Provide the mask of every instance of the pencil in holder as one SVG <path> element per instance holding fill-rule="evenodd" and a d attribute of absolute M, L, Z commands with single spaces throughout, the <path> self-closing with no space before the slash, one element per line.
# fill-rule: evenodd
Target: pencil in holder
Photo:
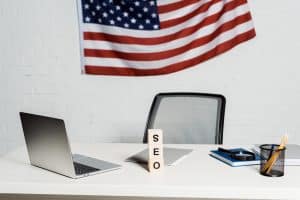
<path fill-rule="evenodd" d="M 279 177 L 284 175 L 284 170 L 285 152 L 286 148 L 285 147 L 281 148 L 280 145 L 272 144 L 265 144 L 260 146 L 260 154 L 261 158 L 260 167 L 260 174 L 271 177 Z"/>

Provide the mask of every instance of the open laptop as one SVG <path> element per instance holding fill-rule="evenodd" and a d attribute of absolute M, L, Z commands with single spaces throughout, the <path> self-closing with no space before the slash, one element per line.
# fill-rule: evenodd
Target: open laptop
<path fill-rule="evenodd" d="M 64 122 L 63 120 L 49 117 L 26 113 L 21 112 L 20 115 L 27 148 L 29 156 L 30 162 L 32 165 L 73 178 L 78 178 L 113 170 L 121 168 L 121 165 L 116 164 L 100 160 L 77 154 L 72 155 L 66 131 Z"/>

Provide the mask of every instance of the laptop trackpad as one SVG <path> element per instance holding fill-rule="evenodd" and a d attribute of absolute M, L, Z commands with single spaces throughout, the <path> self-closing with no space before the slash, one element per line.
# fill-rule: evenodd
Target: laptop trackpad
<path fill-rule="evenodd" d="M 105 161 L 89 157 L 78 154 L 73 154 L 73 162 L 81 163 L 81 164 L 85 165 L 102 170 L 110 169 L 118 167 L 122 167 L 119 165 L 115 164 Z"/>

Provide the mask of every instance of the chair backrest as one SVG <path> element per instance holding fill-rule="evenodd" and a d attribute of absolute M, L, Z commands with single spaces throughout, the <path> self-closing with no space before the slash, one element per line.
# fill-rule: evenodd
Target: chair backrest
<path fill-rule="evenodd" d="M 147 143 L 147 129 L 163 129 L 163 143 L 178 144 L 182 143 L 191 144 L 222 144 L 223 140 L 223 129 L 226 99 L 223 95 L 202 93 L 161 93 L 156 95 L 154 99 L 149 113 L 143 140 L 144 143 Z"/>

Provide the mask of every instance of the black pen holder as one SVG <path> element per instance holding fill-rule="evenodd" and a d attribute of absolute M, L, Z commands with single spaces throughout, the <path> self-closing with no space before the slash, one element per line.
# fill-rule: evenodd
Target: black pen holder
<path fill-rule="evenodd" d="M 284 175 L 284 170 L 285 152 L 285 148 L 279 149 L 279 145 L 273 144 L 265 144 L 260 146 L 260 154 L 261 158 L 260 167 L 260 174 L 271 177 L 279 177 Z"/>

